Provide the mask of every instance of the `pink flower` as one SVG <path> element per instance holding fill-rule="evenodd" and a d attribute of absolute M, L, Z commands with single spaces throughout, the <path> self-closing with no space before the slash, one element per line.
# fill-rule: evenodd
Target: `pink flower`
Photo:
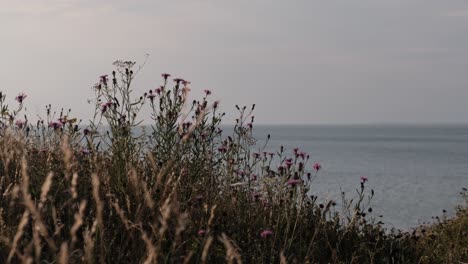
<path fill-rule="evenodd" d="M 24 126 L 26 122 L 21 120 L 16 120 L 15 125 L 20 129 L 22 129 Z"/>
<path fill-rule="evenodd" d="M 86 155 L 90 154 L 92 152 L 87 148 L 83 148 L 80 150 L 81 154 Z"/>
<path fill-rule="evenodd" d="M 21 93 L 14 99 L 17 101 L 21 104 L 27 96 L 25 93 Z"/>
<path fill-rule="evenodd" d="M 322 167 L 320 163 L 314 163 L 313 168 L 317 171 L 319 171 Z"/>
<path fill-rule="evenodd" d="M 109 107 L 113 105 L 113 103 L 109 101 L 110 102 L 105 103 L 101 105 L 101 109 L 102 113 L 106 112 Z"/>
<path fill-rule="evenodd" d="M 266 238 L 273 235 L 273 231 L 269 230 L 263 230 L 260 234 L 260 235 L 262 238 Z"/>
<path fill-rule="evenodd" d="M 205 89 L 204 92 L 206 95 L 210 95 L 211 93 L 211 91 L 207 89 Z"/>
<path fill-rule="evenodd" d="M 361 183 L 366 183 L 364 182 L 368 181 L 368 178 L 366 176 L 362 176 L 360 177 Z"/>
<path fill-rule="evenodd" d="M 49 124 L 49 128 L 58 129 L 63 127 L 61 126 L 63 126 L 61 122 L 51 121 Z"/>
<path fill-rule="evenodd" d="M 290 186 L 294 187 L 295 186 L 298 184 L 300 184 L 302 181 L 298 179 L 292 179 L 288 180 L 287 184 Z"/>
<path fill-rule="evenodd" d="M 205 230 L 201 229 L 200 230 L 199 229 L 197 233 L 199 236 L 203 236 L 206 232 Z"/>
<path fill-rule="evenodd" d="M 299 148 L 297 147 L 293 149 L 293 153 L 297 155 L 299 151 Z"/>

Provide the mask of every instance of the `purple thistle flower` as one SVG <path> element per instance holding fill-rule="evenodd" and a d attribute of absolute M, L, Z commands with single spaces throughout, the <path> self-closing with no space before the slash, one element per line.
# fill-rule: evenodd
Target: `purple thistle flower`
<path fill-rule="evenodd" d="M 168 78 L 168 77 L 172 76 L 168 73 L 162 73 L 161 75 L 166 81 Z"/>
<path fill-rule="evenodd" d="M 23 102 L 27 96 L 25 93 L 21 93 L 19 94 L 17 95 L 19 96 L 16 96 L 15 100 L 19 102 L 20 104 L 23 103 Z"/>
<path fill-rule="evenodd" d="M 92 152 L 87 148 L 83 148 L 80 150 L 81 154 L 86 155 L 90 154 Z"/>
<path fill-rule="evenodd" d="M 288 180 L 287 184 L 290 186 L 294 187 L 295 186 L 302 182 L 301 180 L 297 179 L 291 179 L 289 180 Z"/>
<path fill-rule="evenodd" d="M 366 183 L 364 182 L 368 181 L 368 178 L 366 176 L 362 176 L 360 177 L 361 183 Z"/>
<path fill-rule="evenodd" d="M 51 121 L 50 123 L 49 121 L 49 128 L 58 129 L 63 127 L 63 124 L 60 122 L 55 121 Z"/>
<path fill-rule="evenodd" d="M 317 171 L 319 171 L 322 167 L 320 163 L 314 163 L 313 168 Z"/>
<path fill-rule="evenodd" d="M 273 231 L 269 230 L 263 230 L 260 234 L 260 235 L 262 238 L 266 238 L 273 235 Z"/>
<path fill-rule="evenodd" d="M 20 129 L 22 129 L 26 123 L 25 121 L 21 120 L 16 120 L 15 125 Z"/>
<path fill-rule="evenodd" d="M 211 91 L 207 89 L 205 89 L 204 92 L 206 95 L 210 95 L 211 93 Z"/>

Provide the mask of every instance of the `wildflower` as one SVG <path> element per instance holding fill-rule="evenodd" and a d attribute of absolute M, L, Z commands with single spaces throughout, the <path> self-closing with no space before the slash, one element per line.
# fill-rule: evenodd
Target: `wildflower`
<path fill-rule="evenodd" d="M 206 95 L 210 95 L 211 93 L 211 91 L 207 89 L 205 89 L 204 92 Z"/>
<path fill-rule="evenodd" d="M 250 177 L 252 181 L 256 181 L 258 176 L 255 174 L 251 174 L 251 175 Z"/>
<path fill-rule="evenodd" d="M 273 235 L 273 231 L 269 230 L 263 230 L 260 234 L 260 235 L 262 238 L 266 238 Z"/>
<path fill-rule="evenodd" d="M 252 154 L 255 159 L 256 159 L 260 158 L 260 154 L 258 153 L 254 153 Z"/>
<path fill-rule="evenodd" d="M 176 82 L 177 85 L 185 80 L 181 79 L 182 78 L 176 78 L 172 80 L 175 82 Z"/>
<path fill-rule="evenodd" d="M 27 96 L 25 93 L 21 93 L 14 99 L 17 101 L 21 104 Z"/>
<path fill-rule="evenodd" d="M 155 97 L 157 96 L 153 93 L 152 92 L 151 90 L 150 92 L 147 96 L 147 98 L 149 98 L 151 102 L 153 102 Z"/>
<path fill-rule="evenodd" d="M 219 103 L 219 101 L 215 101 L 213 104 L 213 108 L 216 109 L 218 107 Z"/>
<path fill-rule="evenodd" d="M 219 147 L 218 150 L 219 152 L 224 153 L 227 151 L 226 147 L 222 146 L 224 147 Z"/>
<path fill-rule="evenodd" d="M 189 85 L 190 83 L 191 85 L 191 82 L 186 80 L 182 80 L 182 84 L 185 86 Z"/>
<path fill-rule="evenodd" d="M 63 124 L 60 122 L 52 121 L 50 122 L 49 123 L 49 128 L 58 129 L 63 127 Z"/>
<path fill-rule="evenodd" d="M 101 77 L 100 75 L 100 80 L 102 84 L 107 85 L 107 80 L 108 80 L 107 76 L 109 75 L 102 75 Z"/>
<path fill-rule="evenodd" d="M 199 229 L 197 233 L 199 236 L 203 236 L 206 232 L 205 230 L 201 229 L 200 230 Z"/>
<path fill-rule="evenodd" d="M 167 78 L 171 76 L 171 75 L 167 73 L 162 73 L 161 75 L 165 80 L 169 79 Z"/>
<path fill-rule="evenodd" d="M 277 169 L 280 174 L 282 174 L 283 173 L 285 168 L 284 167 L 280 165 L 280 167 L 279 165 Z"/>
<path fill-rule="evenodd" d="M 299 151 L 299 148 L 297 147 L 293 149 L 293 153 L 297 155 Z"/>
<path fill-rule="evenodd" d="M 315 163 L 314 162 L 313 167 L 316 171 L 318 171 L 322 168 L 321 164 L 317 163 Z"/>
<path fill-rule="evenodd" d="M 305 158 L 307 154 L 306 152 L 299 152 L 297 155 L 297 156 L 303 158 L 301 159 L 305 159 Z"/>
<path fill-rule="evenodd" d="M 361 183 L 366 183 L 364 182 L 368 181 L 368 178 L 366 176 L 362 176 L 360 177 Z"/>
<path fill-rule="evenodd" d="M 296 186 L 297 184 L 301 183 L 301 180 L 297 179 L 291 179 L 289 180 L 288 180 L 287 184 L 292 187 Z"/>
<path fill-rule="evenodd" d="M 110 102 L 104 103 L 105 104 L 101 105 L 101 109 L 102 113 L 106 112 L 109 107 L 113 105 L 113 103 L 109 101 Z"/>
<path fill-rule="evenodd" d="M 161 88 L 156 88 L 155 91 L 159 96 L 162 90 Z"/>
<path fill-rule="evenodd" d="M 24 126 L 26 122 L 22 120 L 16 120 L 15 125 L 20 129 L 22 129 Z"/>
<path fill-rule="evenodd" d="M 80 150 L 81 154 L 86 155 L 90 154 L 92 152 L 87 148 L 83 148 Z"/>

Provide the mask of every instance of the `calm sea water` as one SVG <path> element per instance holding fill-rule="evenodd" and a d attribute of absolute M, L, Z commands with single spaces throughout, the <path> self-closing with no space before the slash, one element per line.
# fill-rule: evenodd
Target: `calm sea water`
<path fill-rule="evenodd" d="M 387 125 L 329 125 L 325 126 L 255 126 L 254 132 L 260 146 L 267 134 L 272 134 L 268 150 L 277 150 L 282 145 L 289 151 L 296 147 L 311 154 L 312 161 L 322 163 L 323 169 L 312 185 L 312 192 L 320 198 L 336 199 L 339 201 L 341 191 L 346 192 L 349 198 L 356 197 L 356 188 L 359 188 L 359 176 L 368 176 L 369 182 L 365 185 L 375 190 L 375 196 L 372 202 L 373 214 L 379 220 L 379 215 L 383 215 L 382 221 L 389 227 L 405 229 L 424 222 L 431 222 L 433 216 L 441 216 L 444 209 L 450 214 L 454 214 L 454 206 L 462 201 L 459 194 L 462 187 L 468 187 L 468 125 L 422 126 Z"/>

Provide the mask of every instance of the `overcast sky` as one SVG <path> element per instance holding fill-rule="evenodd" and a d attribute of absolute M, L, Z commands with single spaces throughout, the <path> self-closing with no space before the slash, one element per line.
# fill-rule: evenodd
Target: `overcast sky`
<path fill-rule="evenodd" d="M 235 104 L 257 104 L 256 119 L 259 123 L 277 124 L 356 123 L 468 123 L 468 0 L 358 0 L 354 1 L 316 0 L 173 0 L 169 1 L 143 0 L 124 1 L 120 0 L 67 1 L 63 0 L 24 0 L 8 1 L 0 0 L 0 63 L 1 89 L 11 99 L 19 92 L 27 92 L 28 114 L 43 113 L 44 104 L 51 102 L 55 108 L 71 108 L 78 117 L 88 117 L 91 112 L 86 100 L 93 97 L 91 87 L 99 76 L 113 71 L 112 62 L 117 59 L 143 61 L 146 53 L 150 54 L 148 62 L 136 80 L 135 90 L 139 94 L 161 84 L 161 72 L 168 72 L 191 81 L 193 96 L 200 96 L 202 89 L 212 89 L 214 98 L 219 100 L 232 122 Z"/>

